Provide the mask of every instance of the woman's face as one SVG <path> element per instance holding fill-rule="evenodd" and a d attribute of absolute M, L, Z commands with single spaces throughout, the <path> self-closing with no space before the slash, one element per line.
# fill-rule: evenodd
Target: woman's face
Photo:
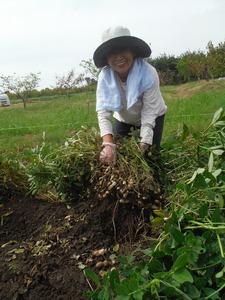
<path fill-rule="evenodd" d="M 117 72 L 119 76 L 122 81 L 126 81 L 129 71 L 133 63 L 134 57 L 133 53 L 131 50 L 127 49 L 123 50 L 119 50 L 115 51 L 109 55 L 108 55 L 107 59 L 108 63 L 111 67 L 111 68 Z"/>

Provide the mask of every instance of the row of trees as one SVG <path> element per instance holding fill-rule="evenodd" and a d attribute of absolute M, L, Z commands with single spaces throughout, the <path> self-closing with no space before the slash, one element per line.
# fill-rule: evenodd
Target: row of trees
<path fill-rule="evenodd" d="M 225 42 L 217 44 L 219 46 L 214 46 L 212 42 L 208 42 L 206 54 L 202 51 L 186 52 L 177 57 L 173 55 L 166 55 L 165 53 L 154 59 L 150 58 L 146 59 L 148 63 L 154 66 L 158 72 L 161 84 L 163 85 L 184 83 L 193 80 L 198 80 L 203 79 L 207 80 L 225 76 Z M 54 87 L 49 88 L 39 91 L 37 90 L 40 80 L 40 73 L 37 74 L 31 73 L 24 77 L 12 76 L 0 76 L 0 88 L 5 92 L 11 93 L 10 95 L 11 99 L 17 98 L 22 100 L 25 108 L 28 97 L 36 97 L 58 95 L 65 94 L 69 97 L 74 92 L 94 90 L 100 70 L 96 68 L 92 59 L 88 60 L 83 60 L 80 65 L 84 68 L 84 72 L 77 75 L 74 68 L 70 70 L 67 75 L 60 76 L 56 76 L 56 82 Z"/>
<path fill-rule="evenodd" d="M 156 58 L 157 59 L 148 58 L 147 61 L 156 68 L 159 74 L 160 80 L 162 85 L 175 84 L 183 83 L 188 82 L 194 80 L 198 80 L 203 79 L 207 80 L 225 76 L 225 42 L 219 44 L 215 48 L 211 41 L 209 42 L 206 49 L 207 49 L 206 54 L 202 51 L 187 51 L 178 57 L 172 55 L 168 56 L 164 54 Z"/>

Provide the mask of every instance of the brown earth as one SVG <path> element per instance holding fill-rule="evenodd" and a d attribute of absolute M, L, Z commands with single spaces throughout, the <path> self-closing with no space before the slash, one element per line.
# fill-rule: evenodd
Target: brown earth
<path fill-rule="evenodd" d="M 5 196 L 1 203 L 0 250 L 0 300 L 17 300 L 28 299 L 32 300 L 51 299 L 61 300 L 66 299 L 73 299 L 77 300 L 84 299 L 84 292 L 92 289 L 91 283 L 86 280 L 83 271 L 86 266 L 98 273 L 112 267 L 115 262 L 110 259 L 110 255 L 115 252 L 114 245 L 119 245 L 119 254 L 124 255 L 139 247 L 150 243 L 151 239 L 147 233 L 149 229 L 146 222 L 149 218 L 149 212 L 131 205 L 108 200 L 101 201 L 93 199 L 77 204 L 54 203 L 36 199 L 23 197 L 7 200 Z M 108 260 L 106 268 L 96 268 L 97 262 Z M 94 251 L 103 249 L 103 254 L 97 257 Z"/>

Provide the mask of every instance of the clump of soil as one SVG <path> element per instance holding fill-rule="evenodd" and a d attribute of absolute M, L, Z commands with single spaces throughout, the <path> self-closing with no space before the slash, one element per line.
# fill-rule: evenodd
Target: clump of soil
<path fill-rule="evenodd" d="M 74 204 L 56 203 L 30 198 L 9 199 L 5 196 L 1 206 L 0 247 L 1 258 L 0 263 L 0 299 L 25 299 L 39 300 L 44 299 L 84 299 L 84 292 L 91 288 L 85 278 L 82 269 L 86 267 L 99 272 L 96 264 L 101 261 L 108 261 L 107 268 L 111 267 L 112 263 L 109 257 L 113 252 L 113 248 L 116 244 L 120 245 L 120 253 L 125 255 L 146 241 L 146 235 L 149 229 L 146 223 L 150 212 L 131 204 L 122 205 L 119 201 L 107 200 L 99 200 L 94 197 L 82 202 Z M 100 250 L 101 256 L 96 256 L 94 250 Z"/>

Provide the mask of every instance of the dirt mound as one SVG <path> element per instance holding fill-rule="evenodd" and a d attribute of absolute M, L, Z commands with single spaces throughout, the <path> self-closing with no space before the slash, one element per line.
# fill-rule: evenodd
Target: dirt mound
<path fill-rule="evenodd" d="M 21 198 L 17 199 L 4 201 L 1 208 L 0 245 L 1 256 L 0 265 L 0 299 L 30 299 L 34 300 L 49 299 L 84 299 L 84 292 L 91 289 L 83 274 L 83 268 L 87 267 L 97 271 L 96 264 L 101 261 L 107 261 L 107 266 L 111 267 L 113 262 L 109 257 L 113 252 L 113 248 L 116 244 L 120 244 L 120 253 L 125 254 L 141 244 L 147 231 L 145 220 L 149 217 L 149 212 L 137 207 L 130 205 L 105 200 L 99 201 L 92 199 L 82 203 L 66 205 L 65 203 L 50 203 L 42 200 Z M 95 250 L 100 250 L 101 255 L 97 257 Z"/>
<path fill-rule="evenodd" d="M 177 98 L 181 99 L 185 99 L 193 96 L 199 93 L 204 92 L 204 93 L 207 92 L 215 90 L 218 87 L 212 82 L 200 81 L 198 82 L 193 82 L 191 86 L 189 85 L 179 86 L 177 89 Z"/>
<path fill-rule="evenodd" d="M 162 90 L 163 95 L 167 100 L 182 99 L 186 99 L 196 95 L 200 93 L 207 93 L 211 92 L 224 91 L 225 89 L 225 80 L 219 80 L 215 79 L 217 80 L 211 80 L 207 81 L 203 80 L 186 83 L 168 87 L 163 85 Z"/>

